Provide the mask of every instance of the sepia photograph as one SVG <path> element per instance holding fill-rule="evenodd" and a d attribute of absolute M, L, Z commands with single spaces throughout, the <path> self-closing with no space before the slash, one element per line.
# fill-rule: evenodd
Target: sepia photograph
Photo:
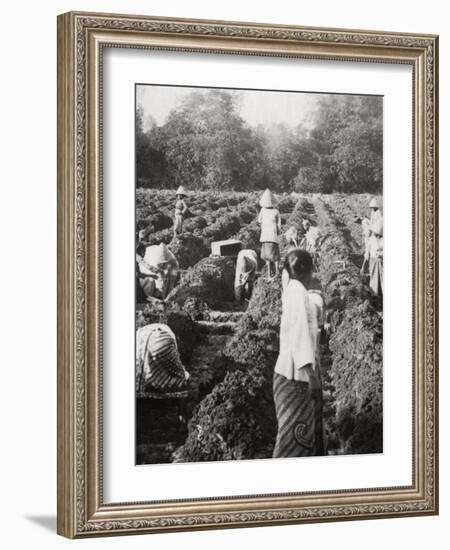
<path fill-rule="evenodd" d="M 136 308 L 135 373 L 135 460 L 137 465 L 383 453 L 383 96 L 336 94 L 294 90 L 269 90 L 210 88 L 139 83 L 135 87 L 135 304 Z"/>

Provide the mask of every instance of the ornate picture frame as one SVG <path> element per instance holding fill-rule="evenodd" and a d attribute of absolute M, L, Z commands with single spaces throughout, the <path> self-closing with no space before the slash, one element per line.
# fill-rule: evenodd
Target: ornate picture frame
<path fill-rule="evenodd" d="M 425 515 L 438 514 L 438 305 L 438 36 L 246 23 L 71 12 L 58 16 L 58 533 L 69 538 L 174 531 Z M 384 63 L 405 64 L 412 67 L 413 81 L 413 180 L 412 185 L 413 217 L 413 420 L 412 484 L 408 486 L 334 490 L 313 492 L 154 501 L 150 490 L 147 502 L 105 503 L 103 497 L 102 327 L 103 323 L 102 189 L 103 183 L 102 134 L 102 56 L 105 47 L 229 54 Z"/>

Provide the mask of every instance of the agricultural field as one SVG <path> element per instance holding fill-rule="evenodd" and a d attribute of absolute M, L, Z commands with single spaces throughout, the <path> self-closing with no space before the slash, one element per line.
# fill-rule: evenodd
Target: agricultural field
<path fill-rule="evenodd" d="M 191 375 L 188 396 L 183 405 L 186 422 L 180 422 L 178 416 L 180 403 L 152 401 L 139 396 L 137 400 L 137 463 L 193 462 L 235 459 L 271 458 L 277 430 L 272 391 L 273 369 L 277 359 L 281 308 L 281 280 L 259 277 L 249 301 L 238 303 L 233 300 L 234 258 L 210 256 L 212 241 L 234 238 L 241 240 L 244 247 L 259 251 L 258 205 L 260 193 L 192 191 L 186 198 L 188 208 L 182 236 L 173 240 L 172 219 L 175 198 L 173 192 L 138 188 L 136 198 L 136 230 L 148 229 L 148 244 L 166 243 L 180 262 L 181 278 L 164 303 L 156 300 L 136 306 L 136 328 L 152 322 L 166 322 L 175 333 L 182 361 Z M 350 454 L 382 452 L 382 326 L 382 314 L 372 307 L 367 280 L 359 273 L 363 254 L 363 238 L 359 218 L 367 215 L 368 194 L 275 194 L 284 232 L 291 226 L 299 227 L 305 218 L 320 228 L 321 236 L 317 253 L 314 285 L 324 293 L 330 332 L 320 340 L 320 365 L 324 391 L 324 413 L 326 448 L 327 454 Z M 282 257 L 287 244 L 281 242 Z"/>

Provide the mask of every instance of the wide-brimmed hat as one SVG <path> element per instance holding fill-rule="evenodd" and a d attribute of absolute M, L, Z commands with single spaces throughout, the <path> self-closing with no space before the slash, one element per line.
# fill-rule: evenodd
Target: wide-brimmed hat
<path fill-rule="evenodd" d="M 162 242 L 158 247 L 154 256 L 153 261 L 157 264 L 164 263 L 168 262 L 173 259 L 173 255 L 172 254 L 168 248 L 165 243 Z"/>
<path fill-rule="evenodd" d="M 260 202 L 260 206 L 265 208 L 269 208 L 274 206 L 274 200 L 271 191 L 267 188 L 261 197 Z"/>
<path fill-rule="evenodd" d="M 370 202 L 369 204 L 369 208 L 381 208 L 381 204 L 379 199 L 377 197 L 373 197 Z"/>
<path fill-rule="evenodd" d="M 179 187 L 176 192 L 176 195 L 181 195 L 186 196 L 186 192 L 183 186 L 179 186 Z"/>

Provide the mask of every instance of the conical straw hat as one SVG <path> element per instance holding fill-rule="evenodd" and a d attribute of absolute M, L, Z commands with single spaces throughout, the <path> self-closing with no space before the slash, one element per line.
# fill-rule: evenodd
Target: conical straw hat
<path fill-rule="evenodd" d="M 162 242 L 158 247 L 153 261 L 157 264 L 168 262 L 173 259 L 173 255 L 172 254 L 168 248 L 165 243 Z"/>
<path fill-rule="evenodd" d="M 266 208 L 275 206 L 274 205 L 273 197 L 271 191 L 267 188 L 264 192 L 260 200 L 260 206 Z"/>
<path fill-rule="evenodd" d="M 181 195 L 186 196 L 186 192 L 183 186 L 179 186 L 179 187 L 176 192 L 176 195 Z"/>

